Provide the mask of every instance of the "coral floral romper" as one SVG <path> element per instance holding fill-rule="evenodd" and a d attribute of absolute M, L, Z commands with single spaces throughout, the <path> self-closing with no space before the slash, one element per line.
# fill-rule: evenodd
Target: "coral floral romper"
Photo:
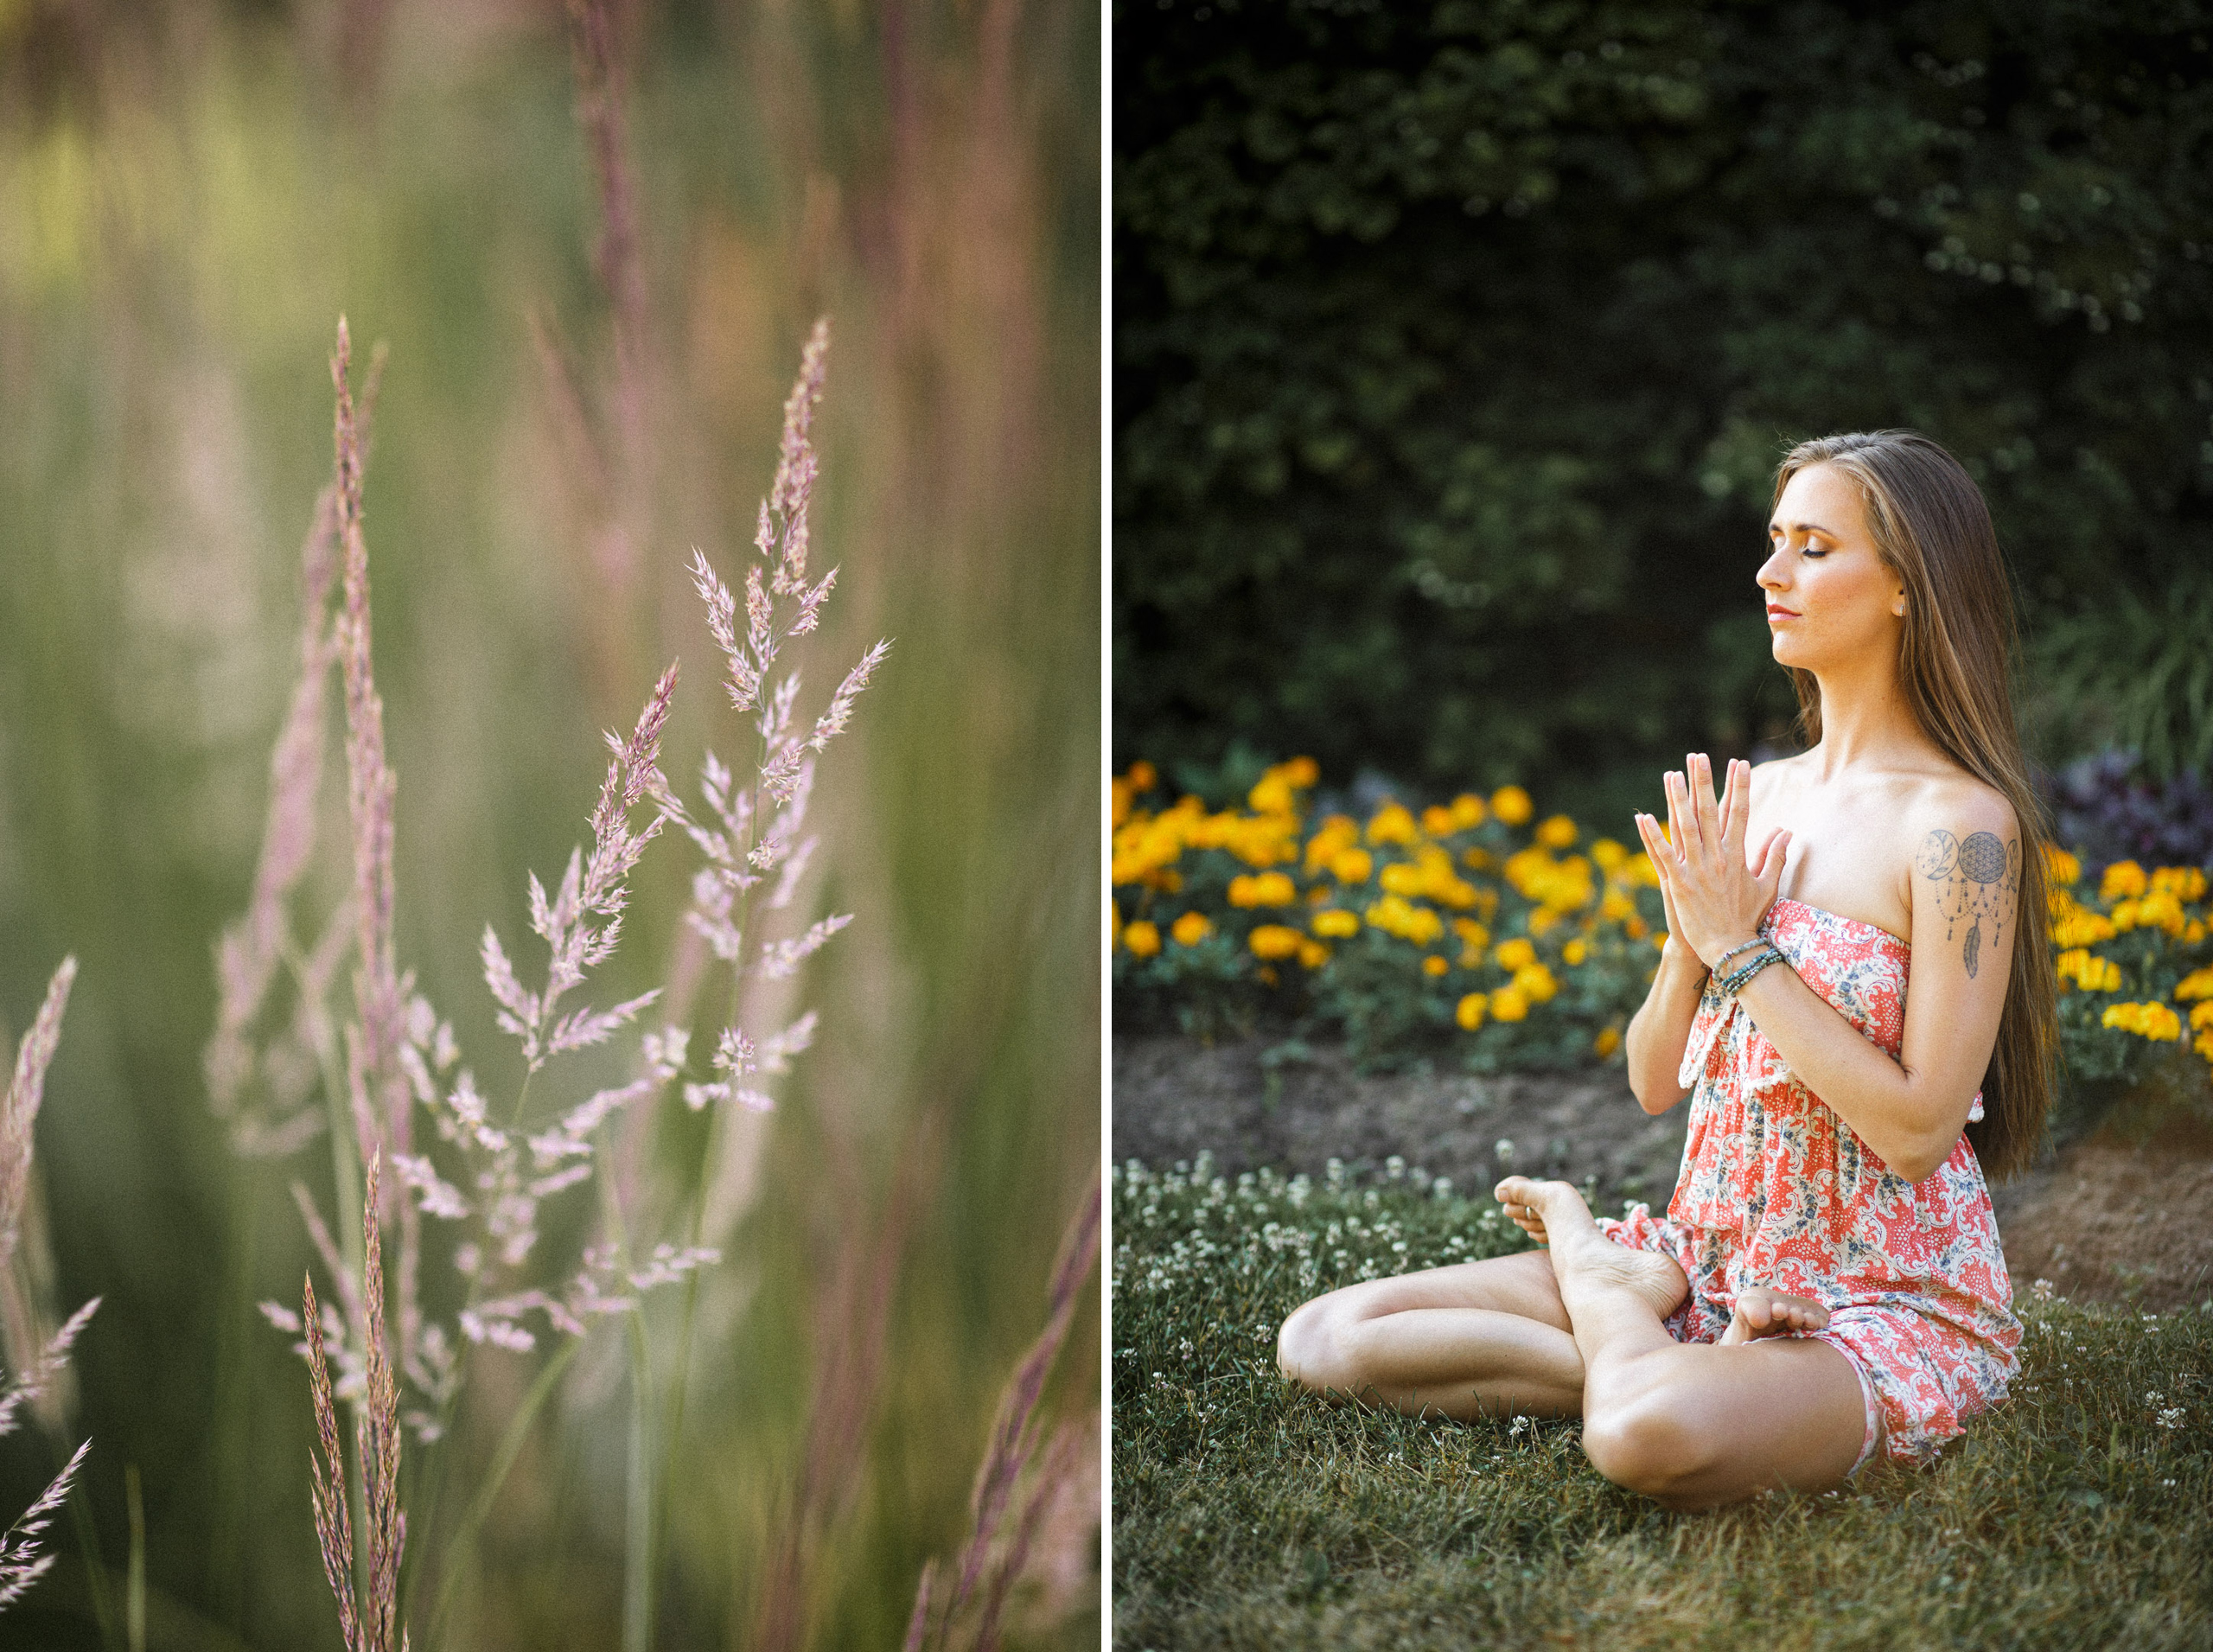
<path fill-rule="evenodd" d="M 1859 1376 L 1869 1420 L 1857 1469 L 1874 1449 L 1878 1413 L 1890 1456 L 1925 1462 L 1962 1428 L 1962 1419 L 2005 1398 L 2021 1336 L 1993 1210 L 1979 1163 L 1964 1133 L 1938 1170 L 1916 1184 L 1897 1174 L 1791 1072 L 1742 1006 L 1708 982 L 1689 1036 L 1679 1081 L 1694 1087 L 1683 1166 L 1665 1217 L 1640 1204 L 1598 1226 L 1617 1243 L 1670 1256 L 1687 1273 L 1691 1292 L 1666 1324 L 1679 1342 L 1715 1342 L 1728 1326 L 1738 1287 L 1752 1283 L 1822 1302 L 1830 1318 L 1814 1336 L 1844 1352 Z M 1872 924 L 1779 897 L 1759 928 L 1799 975 L 1867 1037 L 1896 1058 L 1902 1041 L 1910 949 L 1904 939 Z M 1982 1116 L 1979 1092 L 1969 1118 Z"/>

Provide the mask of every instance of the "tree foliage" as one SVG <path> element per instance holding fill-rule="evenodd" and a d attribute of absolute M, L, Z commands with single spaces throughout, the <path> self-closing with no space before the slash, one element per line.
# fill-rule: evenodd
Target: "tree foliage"
<path fill-rule="evenodd" d="M 1229 742 L 1311 753 L 1340 775 L 1365 762 L 1439 787 L 1609 768 L 1776 733 L 1792 709 L 1754 590 L 1775 461 L 1789 442 L 1839 430 L 1906 425 L 1943 442 L 1986 488 L 2032 629 L 2166 586 L 2213 552 L 2213 16 L 2181 0 L 1929 0 L 1903 8 L 1582 0 L 1120 0 L 1114 30 L 1114 677 L 1118 756 L 1210 760 Z"/>

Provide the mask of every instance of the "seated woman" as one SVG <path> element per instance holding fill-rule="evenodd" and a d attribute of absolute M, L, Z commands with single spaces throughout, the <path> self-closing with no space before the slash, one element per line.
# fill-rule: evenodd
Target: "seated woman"
<path fill-rule="evenodd" d="M 1649 1113 L 1692 1100 L 1685 1158 L 1668 1212 L 1595 1221 L 1572 1185 L 1509 1177 L 1496 1190 L 1510 1216 L 1548 1249 L 1355 1285 L 1304 1304 L 1280 1329 L 1279 1362 L 1289 1378 L 1335 1396 L 1451 1415 L 1581 1415 L 1585 1451 L 1607 1478 L 1676 1508 L 1712 1507 L 1771 1488 L 1833 1489 L 1876 1453 L 1922 1461 L 2007 1391 L 2020 1332 L 1983 1174 L 2011 1175 L 2034 1155 L 2050 1097 L 2056 1026 L 2040 825 L 2009 697 L 2012 600 L 1985 501 L 1948 453 L 1912 432 L 1886 431 L 1806 442 L 1783 460 L 1761 567 L 1774 658 L 1791 671 L 1809 749 L 1757 768 L 1731 762 L 1719 802 L 1702 754 L 1665 777 L 1669 827 L 1636 817 L 1666 903 L 1668 933 L 1649 992 L 1625 1038 L 1630 1088 Z"/>

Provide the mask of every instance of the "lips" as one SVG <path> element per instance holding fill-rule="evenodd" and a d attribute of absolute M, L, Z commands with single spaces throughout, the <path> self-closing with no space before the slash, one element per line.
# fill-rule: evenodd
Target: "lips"
<path fill-rule="evenodd" d="M 1800 617 L 1795 612 L 1770 603 L 1766 609 L 1767 616 L 1771 619 L 1784 617 Z"/>

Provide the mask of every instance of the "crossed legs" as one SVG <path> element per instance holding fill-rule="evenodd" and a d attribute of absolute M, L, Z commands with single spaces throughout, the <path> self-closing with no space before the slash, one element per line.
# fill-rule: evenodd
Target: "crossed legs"
<path fill-rule="evenodd" d="M 1782 1333 L 1818 1327 L 1819 1306 L 1774 1292 L 1747 1291 L 1728 1337 L 1719 1344 L 1678 1344 L 1661 1323 L 1685 1296 L 1688 1282 L 1670 1259 L 1614 1245 L 1599 1233 L 1572 1185 L 1510 1177 L 1496 1191 L 1520 1223 L 1547 1242 L 1548 1249 L 1348 1286 L 1304 1304 L 1284 1323 L 1278 1343 L 1284 1375 L 1330 1396 L 1457 1417 L 1524 1413 L 1583 1416 L 1585 1452 L 1606 1478 L 1674 1508 L 1696 1508 L 1737 1501 L 1773 1486 L 1818 1491 L 1840 1484 L 1859 1457 L 1867 1420 L 1859 1379 L 1848 1358 L 1826 1343 Z"/>

